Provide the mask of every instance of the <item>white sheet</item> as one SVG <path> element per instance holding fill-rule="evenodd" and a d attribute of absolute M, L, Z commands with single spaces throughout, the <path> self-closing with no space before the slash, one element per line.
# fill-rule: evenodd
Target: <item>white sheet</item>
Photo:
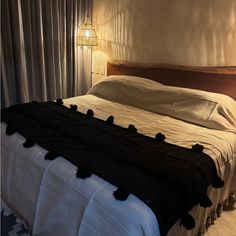
<path fill-rule="evenodd" d="M 93 174 L 89 179 L 83 180 L 75 178 L 76 167 L 62 158 L 58 158 L 54 161 L 45 161 L 43 157 L 46 151 L 38 146 L 25 150 L 22 145 L 25 139 L 18 134 L 10 136 L 4 134 L 5 126 L 3 123 L 2 156 L 2 186 L 3 198 L 10 208 L 26 220 L 33 229 L 33 235 L 71 235 L 90 236 L 131 235 L 135 236 L 144 235 L 159 235 L 158 225 L 155 217 L 151 210 L 132 194 L 127 201 L 119 202 L 113 198 L 112 191 L 116 188 Z M 218 130 L 212 130 L 169 117 L 160 115 L 129 106 L 108 101 L 92 95 L 86 95 L 65 100 L 65 105 L 78 104 L 78 111 L 86 112 L 88 108 L 93 109 L 96 118 L 106 119 L 110 115 L 114 115 L 116 124 L 126 127 L 130 124 L 134 124 L 139 132 L 153 137 L 156 133 L 161 132 L 165 134 L 167 142 L 174 143 L 181 146 L 190 147 L 197 142 L 205 146 L 204 151 L 215 160 L 219 173 L 227 182 L 223 191 L 212 189 L 210 194 L 214 201 L 214 207 L 228 196 L 229 191 L 236 190 L 236 182 L 232 186 L 233 173 L 235 173 L 236 135 L 232 133 Z M 194 207 L 193 213 L 199 220 L 194 230 L 188 231 L 176 224 L 167 236 L 182 235 L 193 235 L 204 221 L 209 210 L 203 213 L 203 208 Z M 28 159 L 23 163 L 22 159 Z"/>

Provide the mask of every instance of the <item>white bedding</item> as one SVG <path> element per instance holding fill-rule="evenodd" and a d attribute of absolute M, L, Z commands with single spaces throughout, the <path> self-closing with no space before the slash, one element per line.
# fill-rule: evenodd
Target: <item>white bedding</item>
<path fill-rule="evenodd" d="M 26 221 L 33 230 L 33 235 L 54 235 L 61 236 L 69 235 L 91 236 L 130 235 L 134 236 L 145 235 L 159 235 L 158 223 L 154 214 L 147 206 L 131 194 L 126 201 L 119 202 L 113 198 L 112 192 L 117 188 L 95 175 L 85 180 L 75 178 L 76 167 L 61 157 L 53 161 L 44 161 L 44 156 L 47 151 L 36 145 L 29 149 L 25 149 L 22 144 L 25 140 L 19 133 L 9 136 L 5 135 L 6 125 L 2 123 L 2 198 L 11 209 L 19 216 Z M 235 174 L 236 148 L 236 135 L 233 131 L 212 129 L 179 120 L 170 116 L 162 115 L 149 111 L 107 100 L 92 94 L 63 100 L 65 105 L 77 104 L 79 111 L 86 113 L 89 108 L 93 110 L 96 118 L 105 119 L 112 114 L 115 119 L 115 123 L 126 128 L 130 124 L 134 124 L 140 133 L 154 137 L 156 133 L 161 132 L 165 134 L 167 142 L 190 148 L 194 143 L 200 143 L 205 147 L 204 152 L 208 154 L 214 159 L 220 176 L 225 180 L 226 184 L 222 190 L 210 189 L 209 194 L 213 202 L 212 208 L 216 208 L 217 204 L 227 198 L 229 192 L 236 191 L 236 182 L 232 181 Z M 204 223 L 209 211 L 196 206 L 192 211 L 196 222 L 196 227 L 188 232 L 176 222 L 167 236 L 182 235 L 194 235 Z"/>

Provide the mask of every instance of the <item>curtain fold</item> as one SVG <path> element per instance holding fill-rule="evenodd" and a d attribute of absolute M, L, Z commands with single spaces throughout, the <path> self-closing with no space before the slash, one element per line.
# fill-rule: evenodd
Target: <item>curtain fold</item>
<path fill-rule="evenodd" d="M 69 97 L 80 95 L 85 93 L 91 85 L 91 49 L 86 47 L 76 47 L 75 41 L 80 25 L 91 11 L 91 0 L 2 0 L 1 5 L 1 104 L 3 108 L 13 104 L 27 102 L 34 100 L 43 101 Z"/>

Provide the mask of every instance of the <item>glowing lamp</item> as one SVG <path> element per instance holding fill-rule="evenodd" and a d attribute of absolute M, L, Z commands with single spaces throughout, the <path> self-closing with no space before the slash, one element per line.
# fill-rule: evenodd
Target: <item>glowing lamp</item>
<path fill-rule="evenodd" d="M 90 23 L 84 23 L 80 28 L 79 34 L 76 40 L 77 45 L 92 46 L 97 46 L 98 44 L 98 40 L 96 32 L 94 26 Z"/>

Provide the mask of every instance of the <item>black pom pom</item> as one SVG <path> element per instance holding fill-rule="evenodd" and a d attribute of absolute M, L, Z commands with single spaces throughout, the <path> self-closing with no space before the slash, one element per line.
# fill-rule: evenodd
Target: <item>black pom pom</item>
<path fill-rule="evenodd" d="M 186 214 L 182 216 L 181 220 L 181 224 L 188 230 L 190 230 L 194 228 L 195 224 L 194 218 L 188 213 L 186 213 Z"/>
<path fill-rule="evenodd" d="M 87 167 L 85 167 L 79 166 L 76 173 L 76 177 L 78 177 L 82 179 L 84 179 L 90 177 L 92 174 Z"/>
<path fill-rule="evenodd" d="M 30 140 L 32 139 L 27 139 L 23 144 L 24 147 L 27 148 L 33 147 L 35 145 L 34 141 Z"/>
<path fill-rule="evenodd" d="M 115 198 L 116 199 L 122 201 L 126 200 L 128 198 L 129 194 L 129 192 L 127 192 L 124 188 L 120 187 L 118 187 L 116 191 L 113 192 L 113 194 Z"/>
<path fill-rule="evenodd" d="M 196 153 L 202 153 L 204 148 L 203 146 L 199 144 L 196 144 L 192 146 L 191 150 Z"/>
<path fill-rule="evenodd" d="M 212 185 L 214 188 L 222 188 L 224 185 L 224 181 L 220 179 L 221 178 L 217 175 L 213 178 Z"/>
<path fill-rule="evenodd" d="M 38 101 L 33 100 L 32 103 L 37 104 L 38 104 Z"/>
<path fill-rule="evenodd" d="M 5 133 L 7 134 L 5 135 L 11 135 L 15 133 L 16 132 L 11 126 L 7 125 Z"/>
<path fill-rule="evenodd" d="M 210 198 L 209 198 L 207 194 L 205 194 L 202 199 L 200 203 L 200 206 L 206 208 L 211 206 L 212 204 L 212 202 Z"/>
<path fill-rule="evenodd" d="M 165 139 L 165 135 L 161 134 L 163 133 L 157 133 L 155 137 L 156 137 L 156 140 L 160 142 L 164 142 Z"/>
<path fill-rule="evenodd" d="M 94 114 L 93 110 L 89 109 L 88 109 L 87 113 L 87 117 L 91 118 L 95 115 Z"/>
<path fill-rule="evenodd" d="M 59 155 L 60 157 L 60 154 L 54 151 L 50 151 L 45 155 L 44 159 L 45 157 L 45 160 L 53 160 L 57 158 Z"/>
<path fill-rule="evenodd" d="M 113 124 L 114 122 L 114 117 L 113 116 L 109 116 L 106 121 L 107 124 Z"/>
<path fill-rule="evenodd" d="M 55 100 L 57 101 L 56 102 L 61 105 L 63 105 L 63 100 L 60 98 L 59 98 Z"/>
<path fill-rule="evenodd" d="M 77 111 L 77 105 L 70 104 L 70 109 L 73 111 Z"/>
<path fill-rule="evenodd" d="M 128 126 L 128 129 L 133 132 L 137 132 L 137 130 L 135 126 L 131 124 Z"/>

